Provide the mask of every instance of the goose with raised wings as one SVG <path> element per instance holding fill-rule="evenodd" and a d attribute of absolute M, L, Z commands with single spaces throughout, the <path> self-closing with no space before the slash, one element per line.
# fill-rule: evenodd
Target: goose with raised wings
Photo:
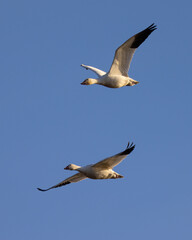
<path fill-rule="evenodd" d="M 124 151 L 117 154 L 111 157 L 109 157 L 95 164 L 88 165 L 83 167 L 78 166 L 74 164 L 70 164 L 66 167 L 63 169 L 68 170 L 74 170 L 78 171 L 78 173 L 53 186 L 47 189 L 36 188 L 41 191 L 46 191 L 55 188 L 59 187 L 72 183 L 78 182 L 87 178 L 96 179 L 111 179 L 122 178 L 123 176 L 119 174 L 112 170 L 115 166 L 119 164 L 122 160 L 126 158 L 128 154 L 129 154 L 134 150 L 135 146 L 132 142 L 131 144 L 128 143 L 127 147 Z"/>
<path fill-rule="evenodd" d="M 97 84 L 105 86 L 111 88 L 119 88 L 125 86 L 132 86 L 138 84 L 139 82 L 133 79 L 128 76 L 128 72 L 132 58 L 136 49 L 140 46 L 151 33 L 156 29 L 156 24 L 155 26 L 154 23 L 144 30 L 136 34 L 130 38 L 124 43 L 116 50 L 112 65 L 108 73 L 94 67 L 89 66 L 82 64 L 81 66 L 94 72 L 98 75 L 98 78 L 94 79 L 95 78 L 88 78 L 80 84 L 84 85 L 88 85 Z"/>

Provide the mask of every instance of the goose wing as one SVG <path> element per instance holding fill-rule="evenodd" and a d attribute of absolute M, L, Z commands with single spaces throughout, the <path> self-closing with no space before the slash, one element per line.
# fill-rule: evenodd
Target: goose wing
<path fill-rule="evenodd" d="M 78 173 L 74 175 L 55 185 L 47 189 L 36 188 L 39 190 L 42 191 L 47 191 L 51 189 L 59 187 L 72 183 L 78 182 L 87 178 L 83 173 Z"/>
<path fill-rule="evenodd" d="M 124 151 L 117 154 L 111 157 L 105 159 L 97 163 L 92 166 L 93 168 L 102 169 L 111 169 L 120 163 L 122 160 L 126 158 L 128 154 L 129 154 L 134 150 L 135 146 L 135 144 L 134 146 L 132 142 L 131 144 L 128 143 L 127 147 Z"/>
<path fill-rule="evenodd" d="M 80 65 L 85 68 L 87 71 L 88 69 L 92 71 L 98 75 L 98 77 L 100 77 L 106 74 L 107 73 L 103 71 L 94 67 L 85 65 L 83 64 Z"/>
<path fill-rule="evenodd" d="M 128 76 L 128 72 L 133 55 L 135 51 L 145 40 L 156 28 L 156 24 L 155 26 L 154 23 L 144 30 L 136 34 L 130 38 L 124 43 L 116 50 L 114 58 L 109 74 L 118 75 Z"/>

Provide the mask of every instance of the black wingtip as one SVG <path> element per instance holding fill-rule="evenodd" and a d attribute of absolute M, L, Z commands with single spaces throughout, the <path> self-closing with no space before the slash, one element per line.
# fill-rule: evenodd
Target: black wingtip
<path fill-rule="evenodd" d="M 135 146 L 133 142 L 132 141 L 131 145 L 129 141 L 128 144 L 125 150 L 125 151 L 122 152 L 121 155 L 128 155 L 129 154 L 134 150 Z"/>
<path fill-rule="evenodd" d="M 136 34 L 134 37 L 135 38 L 131 46 L 129 47 L 134 48 L 138 48 L 145 40 L 153 31 L 157 29 L 157 27 L 153 22 L 151 25 L 142 31 Z"/>
<path fill-rule="evenodd" d="M 156 23 L 152 23 L 147 29 L 149 29 L 151 32 L 157 29 L 157 25 L 154 24 Z"/>
<path fill-rule="evenodd" d="M 132 147 L 133 146 L 133 142 L 132 141 L 131 145 L 129 141 L 128 144 L 126 148 L 127 149 Z M 134 146 L 135 148 L 135 145 Z"/>
<path fill-rule="evenodd" d="M 50 189 L 45 189 L 37 188 L 38 190 L 44 192 L 44 191 L 48 191 Z"/>
<path fill-rule="evenodd" d="M 71 183 L 70 181 L 67 181 L 63 183 L 64 182 L 62 182 L 47 189 L 45 189 L 37 188 L 37 190 L 44 192 L 49 190 L 63 186 Z"/>

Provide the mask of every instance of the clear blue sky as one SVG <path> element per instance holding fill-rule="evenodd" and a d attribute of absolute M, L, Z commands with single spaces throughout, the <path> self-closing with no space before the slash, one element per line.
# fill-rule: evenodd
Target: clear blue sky
<path fill-rule="evenodd" d="M 191 59 L 192 51 L 191 12 L 192 4 L 188 1 L 108 1 L 90 1 L 86 0 L 56 1 L 45 0 L 21 1 L 1 0 L 0 5 L 0 67 L 0 172 L 1 194 L 0 217 L 0 239 L 7 240 L 14 239 L 25 240 L 79 239 L 106 240 L 126 239 L 137 240 L 143 239 L 152 240 L 184 239 L 188 240 L 192 238 L 192 191 L 191 187 L 192 179 L 191 139 L 192 135 L 192 98 Z M 126 87 L 119 89 L 110 89 L 99 86 L 83 86 L 79 84 L 88 77 L 95 77 L 94 73 L 87 71 L 80 67 L 82 63 L 94 66 L 107 71 L 111 65 L 116 48 L 131 36 L 153 23 L 157 24 L 158 29 L 152 33 L 136 52 L 129 72 L 131 77 L 141 83 L 133 87 Z M 84 165 L 96 162 L 124 150 L 128 141 L 133 141 L 136 145 L 135 151 L 114 169 L 125 177 L 123 179 L 102 181 L 86 180 L 76 184 L 72 184 L 44 193 L 37 191 L 36 187 L 50 187 L 74 173 L 62 170 L 69 163 Z"/>

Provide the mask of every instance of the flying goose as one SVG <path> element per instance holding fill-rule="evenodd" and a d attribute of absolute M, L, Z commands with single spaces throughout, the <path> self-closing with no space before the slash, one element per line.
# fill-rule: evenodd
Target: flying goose
<path fill-rule="evenodd" d="M 68 170 L 75 170 L 80 172 L 76 174 L 53 186 L 47 189 L 36 188 L 41 191 L 46 191 L 55 188 L 59 187 L 72 183 L 78 182 L 87 178 L 96 179 L 110 179 L 123 178 L 123 176 L 113 171 L 112 169 L 117 165 L 124 159 L 134 150 L 135 146 L 133 143 L 129 144 L 129 142 L 125 150 L 111 157 L 109 157 L 95 164 L 88 165 L 83 167 L 78 166 L 74 164 L 70 164 L 66 167 L 63 169 Z"/>
<path fill-rule="evenodd" d="M 142 31 L 136 34 L 130 38 L 124 43 L 116 50 L 112 65 L 108 73 L 105 72 L 96 68 L 82 64 L 81 66 L 87 69 L 88 70 L 89 69 L 96 73 L 99 76 L 96 79 L 90 78 L 87 79 L 80 84 L 85 85 L 97 84 L 112 88 L 119 88 L 125 86 L 132 86 L 138 84 L 139 82 L 133 79 L 128 76 L 128 72 L 133 55 L 135 51 L 145 40 L 153 31 L 157 29 L 153 22 L 149 27 Z"/>

